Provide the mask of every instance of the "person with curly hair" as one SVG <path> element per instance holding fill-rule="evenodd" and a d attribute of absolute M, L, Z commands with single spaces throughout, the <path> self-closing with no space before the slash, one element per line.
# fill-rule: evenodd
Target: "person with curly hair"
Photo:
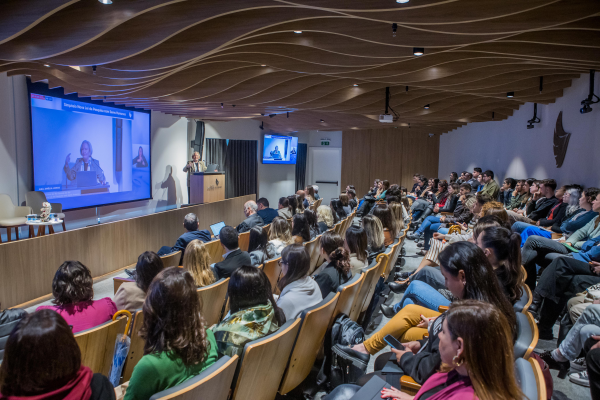
<path fill-rule="evenodd" d="M 35 310 L 50 309 L 56 311 L 66 320 L 67 324 L 72 326 L 73 333 L 75 333 L 89 329 L 109 321 L 117 310 L 116 304 L 108 297 L 97 300 L 92 300 L 94 295 L 93 286 L 93 281 L 91 273 L 87 267 L 78 261 L 66 261 L 59 268 L 54 277 L 52 285 L 53 300 L 54 306 L 40 306 Z"/>
<path fill-rule="evenodd" d="M 134 368 L 124 400 L 147 400 L 155 394 L 175 386 L 199 374 L 218 360 L 217 345 L 213 332 L 207 328 L 202 313 L 202 302 L 197 293 L 197 287 L 193 277 L 189 272 L 177 267 L 168 267 L 158 274 L 150 286 L 143 308 L 144 323 L 139 335 L 145 340 L 144 355 Z"/>

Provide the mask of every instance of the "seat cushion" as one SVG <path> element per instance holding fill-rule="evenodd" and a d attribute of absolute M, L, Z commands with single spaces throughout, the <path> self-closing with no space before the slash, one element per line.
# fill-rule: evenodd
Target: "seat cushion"
<path fill-rule="evenodd" d="M 27 218 L 25 217 L 17 217 L 15 218 L 10 218 L 0 219 L 0 227 L 8 227 L 15 226 L 26 225 Z"/>

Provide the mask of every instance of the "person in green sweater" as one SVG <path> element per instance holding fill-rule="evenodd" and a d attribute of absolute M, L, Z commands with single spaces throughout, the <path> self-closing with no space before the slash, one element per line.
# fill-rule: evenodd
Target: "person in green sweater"
<path fill-rule="evenodd" d="M 490 170 L 486 170 L 482 175 L 482 181 L 484 185 L 481 191 L 482 194 L 487 194 L 491 196 L 494 200 L 498 198 L 498 195 L 500 191 L 500 188 L 498 184 L 494 179 L 494 172 Z"/>
<path fill-rule="evenodd" d="M 145 339 L 144 355 L 134 369 L 125 396 L 125 400 L 148 400 L 152 395 L 175 386 L 199 374 L 218 360 L 217 346 L 213 332 L 206 328 L 202 313 L 202 306 L 194 280 L 190 273 L 178 267 L 170 267 L 158 274 L 149 287 L 143 308 L 144 324 L 140 332 L 141 337 Z"/>

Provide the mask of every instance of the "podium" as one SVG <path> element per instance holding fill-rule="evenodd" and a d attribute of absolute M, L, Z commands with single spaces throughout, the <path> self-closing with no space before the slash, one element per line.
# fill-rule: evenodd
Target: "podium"
<path fill-rule="evenodd" d="M 208 203 L 225 200 L 225 172 L 195 172 L 190 177 L 190 204 L 197 204 Z"/>

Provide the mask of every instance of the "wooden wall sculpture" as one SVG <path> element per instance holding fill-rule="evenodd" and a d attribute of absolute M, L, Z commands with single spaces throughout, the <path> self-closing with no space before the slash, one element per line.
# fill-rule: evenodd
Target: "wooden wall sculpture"
<path fill-rule="evenodd" d="M 429 136 L 418 128 L 388 128 L 386 129 L 357 130 L 343 131 L 342 144 L 342 169 L 341 188 L 351 184 L 356 187 L 357 194 L 360 198 L 366 193 L 376 178 L 389 180 L 392 184 L 397 183 L 411 189 L 413 184 L 412 177 L 416 172 L 429 177 L 437 177 L 439 158 L 439 135 Z M 444 180 L 448 177 L 439 177 Z"/>
<path fill-rule="evenodd" d="M 0 3 L 0 72 L 30 75 L 34 81 L 47 79 L 50 86 L 112 102 L 205 120 L 260 119 L 274 131 L 382 129 L 377 116 L 383 113 L 385 86 L 391 88 L 391 105 L 400 117 L 394 126 L 422 127 L 426 133 L 444 133 L 471 122 L 506 119 L 524 102 L 550 103 L 560 96 L 573 79 L 593 68 L 600 69 L 600 31 L 599 0 L 413 0 L 403 5 L 391 0 L 251 0 L 114 0 L 111 6 L 92 0 L 11 0 Z M 425 53 L 421 58 L 413 55 L 413 47 L 424 47 Z M 538 88 L 541 75 L 545 79 L 542 93 Z M 397 23 L 397 34 L 392 36 L 392 23 Z M 515 92 L 514 98 L 507 98 L 507 92 Z"/>
<path fill-rule="evenodd" d="M 571 134 L 564 131 L 562 120 L 562 110 L 557 117 L 556 127 L 554 132 L 553 141 L 553 146 L 555 159 L 557 168 L 561 168 L 563 164 L 566 154 Z"/>

